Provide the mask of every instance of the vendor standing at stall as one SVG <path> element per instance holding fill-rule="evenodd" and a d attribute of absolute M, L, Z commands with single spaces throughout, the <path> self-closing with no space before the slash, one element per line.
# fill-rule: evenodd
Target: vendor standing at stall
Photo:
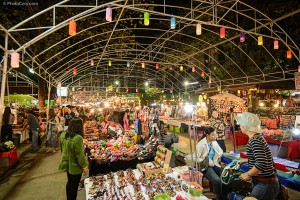
<path fill-rule="evenodd" d="M 214 128 L 216 132 L 217 136 L 217 142 L 223 151 L 224 152 L 226 152 L 226 148 L 224 140 L 225 138 L 225 129 L 226 125 L 223 119 L 220 119 L 219 116 L 218 112 L 215 110 L 216 111 L 212 111 L 212 116 L 209 120 L 210 122 L 210 126 Z"/>
<path fill-rule="evenodd" d="M 252 191 L 250 196 L 255 198 L 259 200 L 272 200 L 276 198 L 279 192 L 279 184 L 275 169 L 274 164 L 273 158 L 269 147 L 267 143 L 261 134 L 262 130 L 260 126 L 261 122 L 257 115 L 248 112 L 244 112 L 237 115 L 236 120 L 239 125 L 242 132 L 250 137 L 246 149 L 248 159 L 241 160 L 239 163 L 248 162 L 249 166 L 249 171 L 240 175 L 240 179 L 246 181 L 252 180 Z"/>

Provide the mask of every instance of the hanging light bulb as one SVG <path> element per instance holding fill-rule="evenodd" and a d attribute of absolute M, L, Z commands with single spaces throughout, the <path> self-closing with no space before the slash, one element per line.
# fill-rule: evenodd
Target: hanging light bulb
<path fill-rule="evenodd" d="M 201 35 L 202 33 L 202 26 L 199 22 L 196 26 L 196 35 Z"/>
<path fill-rule="evenodd" d="M 108 62 L 108 66 L 112 66 L 112 63 L 110 59 Z"/>
<path fill-rule="evenodd" d="M 77 73 L 77 69 L 75 68 L 73 68 L 73 75 L 75 76 Z"/>
<path fill-rule="evenodd" d="M 172 66 L 171 64 L 169 69 L 172 70 L 173 70 Z"/>
<path fill-rule="evenodd" d="M 225 27 L 221 27 L 220 30 L 220 38 L 225 38 L 226 32 L 226 31 Z"/>
<path fill-rule="evenodd" d="M 245 33 L 241 32 L 240 35 L 240 42 L 244 42 L 245 40 Z"/>
<path fill-rule="evenodd" d="M 175 17 L 171 17 L 170 22 L 170 28 L 172 29 L 176 29 L 176 18 Z"/>
<path fill-rule="evenodd" d="M 60 81 L 58 81 L 57 86 L 59 88 L 61 88 L 62 84 Z"/>
<path fill-rule="evenodd" d="M 144 25 L 147 26 L 150 24 L 150 14 L 147 12 L 145 12 L 144 15 Z"/>
<path fill-rule="evenodd" d="M 274 49 L 279 49 L 279 41 L 278 40 L 274 40 Z"/>
<path fill-rule="evenodd" d="M 157 62 L 156 64 L 156 68 L 158 71 L 159 67 L 159 64 Z"/>
<path fill-rule="evenodd" d="M 11 67 L 14 68 L 19 68 L 19 66 L 20 54 L 16 52 L 12 52 L 14 53 L 11 53 Z"/>
<path fill-rule="evenodd" d="M 127 61 L 127 67 L 130 67 L 130 63 L 131 62 Z"/>
<path fill-rule="evenodd" d="M 92 58 L 91 62 L 91 66 L 94 66 L 94 60 Z"/>
<path fill-rule="evenodd" d="M 73 20 L 72 19 L 69 23 L 69 35 L 71 36 L 75 36 L 76 34 L 76 22 Z"/>
<path fill-rule="evenodd" d="M 192 72 L 195 72 L 196 71 L 194 65 L 192 68 Z"/>
<path fill-rule="evenodd" d="M 263 37 L 262 36 L 258 36 L 258 45 L 263 45 Z"/>
<path fill-rule="evenodd" d="M 291 50 L 287 50 L 287 58 L 290 59 L 292 58 L 292 51 Z"/>
<path fill-rule="evenodd" d="M 140 63 L 142 64 L 142 68 L 145 68 L 145 63 L 144 62 Z"/>
<path fill-rule="evenodd" d="M 183 71 L 183 66 L 181 65 L 180 67 L 180 71 Z"/>
<path fill-rule="evenodd" d="M 35 73 L 33 68 L 29 68 L 29 72 L 33 74 Z"/>
<path fill-rule="evenodd" d="M 106 21 L 111 22 L 112 22 L 112 8 L 108 7 L 107 9 L 106 7 Z"/>

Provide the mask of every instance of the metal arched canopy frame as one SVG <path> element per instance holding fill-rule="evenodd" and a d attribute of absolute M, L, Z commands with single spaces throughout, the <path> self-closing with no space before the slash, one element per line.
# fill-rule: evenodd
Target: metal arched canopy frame
<path fill-rule="evenodd" d="M 114 9 L 122 9 L 120 14 L 115 22 L 114 27 L 108 39 L 100 42 L 106 42 L 102 54 L 93 56 L 99 59 L 97 65 L 102 66 L 102 61 L 105 56 L 116 56 L 106 49 L 111 46 L 110 42 L 116 38 L 112 35 L 116 32 L 118 22 L 126 19 L 122 19 L 122 13 L 124 9 L 140 12 L 146 11 L 155 16 L 168 17 L 173 16 L 181 21 L 180 25 L 188 26 L 194 23 L 200 23 L 206 26 L 205 30 L 211 32 L 216 35 L 219 34 L 213 29 L 216 27 L 225 27 L 230 30 L 238 32 L 244 32 L 255 39 L 255 36 L 262 35 L 268 38 L 280 40 L 287 48 L 291 50 L 295 58 L 299 61 L 299 56 L 295 53 L 300 50 L 292 39 L 277 23 L 279 21 L 296 13 L 300 12 L 300 9 L 274 20 L 273 20 L 258 10 L 240 1 L 202 1 L 198 0 L 192 1 L 192 8 L 161 4 L 128 4 L 128 0 L 117 0 L 109 3 L 98 5 L 96 0 L 96 4 L 91 6 L 83 5 L 65 5 L 70 1 L 66 0 L 54 5 L 51 7 L 42 11 L 7 30 L 8 34 L 21 31 L 27 31 L 39 28 L 35 27 L 31 28 L 19 28 L 33 19 L 45 13 L 49 12 L 53 12 L 53 22 L 52 26 L 45 26 L 40 28 L 40 30 L 45 29 L 47 30 L 24 44 L 18 44 L 19 48 L 15 51 L 23 51 L 36 66 L 44 72 L 47 81 L 56 82 L 64 77 L 54 75 L 47 64 L 47 60 L 37 62 L 39 56 L 48 51 L 46 50 L 33 57 L 25 50 L 27 48 L 58 30 L 68 25 L 68 21 L 72 19 L 76 21 L 99 12 L 103 12 L 105 7 L 110 6 Z M 131 68 L 134 69 L 134 65 L 138 63 L 154 52 L 153 62 L 161 62 L 157 56 L 160 55 L 164 56 L 167 53 L 160 53 L 161 49 L 171 48 L 164 46 L 168 41 L 180 43 L 170 38 L 181 34 L 182 29 L 175 31 L 167 30 L 159 37 L 145 48 L 140 53 L 133 56 L 135 61 Z M 236 46 L 243 54 L 248 55 L 233 42 L 239 35 L 235 35 L 220 42 L 210 43 L 208 47 L 199 50 L 179 60 L 177 64 L 184 62 L 198 66 L 197 64 L 202 62 L 194 57 L 209 50 L 214 49 L 223 44 L 228 42 Z M 55 21 L 56 14 L 55 10 L 62 7 L 85 8 L 86 10 L 58 24 Z M 227 20 L 226 17 L 229 13 L 233 13 L 238 16 L 254 22 L 255 27 L 247 30 Z M 167 8 L 182 9 L 189 12 L 183 16 L 171 14 L 165 12 L 161 12 L 144 9 L 145 6 L 162 7 Z M 265 50 L 274 61 L 281 68 L 284 80 L 286 74 L 291 72 L 283 69 L 269 50 L 264 47 Z M 212 21 L 204 21 L 198 20 L 195 14 L 204 15 L 214 18 Z M 83 66 L 77 71 L 82 74 L 86 69 L 86 60 L 81 60 L 78 64 Z M 267 30 L 269 34 L 263 34 L 255 32 L 259 29 L 263 29 Z M 269 75 L 260 70 L 264 79 L 259 82 L 270 81 L 264 78 Z M 220 82 L 219 85 L 223 85 L 221 80 L 216 77 L 212 79 L 215 83 Z M 240 71 L 247 76 L 243 77 L 249 82 L 251 75 L 247 75 L 243 70 Z M 224 9 L 223 15 L 218 17 L 218 9 Z M 260 69 L 254 61 L 248 56 L 249 60 Z M 212 70 L 207 69 L 206 73 L 213 73 Z M 253 12 L 255 16 L 250 16 L 249 11 Z M 198 6 L 193 7 L 193 3 L 199 3 Z M 242 69 L 239 65 L 234 62 L 237 68 Z M 239 6 L 248 9 L 239 10 Z M 259 14 L 263 19 L 255 17 Z M 199 5 L 206 5 L 202 8 L 199 8 Z M 209 58 L 214 59 L 212 55 L 208 55 Z M 175 59 L 179 56 L 172 55 Z M 231 85 L 236 84 L 232 80 Z M 66 76 L 65 80 L 71 79 Z M 200 70 L 206 71 L 202 67 Z M 191 17 L 186 16 L 191 14 Z M 70 71 L 70 68 L 65 69 Z M 38 72 L 39 76 L 42 73 Z M 205 66 L 205 63 L 201 63 Z M 256 74 L 252 76 L 258 76 Z M 146 28 L 150 30 L 151 28 Z M 235 78 L 230 79 L 235 80 Z"/>

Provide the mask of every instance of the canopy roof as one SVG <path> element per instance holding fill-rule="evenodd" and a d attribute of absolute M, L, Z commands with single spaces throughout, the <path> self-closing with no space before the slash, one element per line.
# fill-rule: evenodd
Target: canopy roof
<path fill-rule="evenodd" d="M 11 10 L 12 7 L 6 6 L 1 13 L 1 32 L 0 37 L 2 54 L 5 50 L 5 35 L 8 34 L 8 49 L 21 53 L 21 67 L 14 70 L 36 83 L 38 75 L 55 86 L 60 81 L 66 86 L 90 90 L 102 91 L 119 81 L 119 92 L 135 92 L 137 88 L 145 88 L 144 82 L 148 82 L 149 86 L 176 93 L 212 88 L 223 88 L 234 86 L 292 80 L 299 64 L 299 23 L 300 15 L 299 2 L 295 0 L 278 1 L 222 0 L 193 0 L 189 1 L 153 0 L 116 0 L 108 2 L 103 0 L 90 1 L 78 0 L 65 0 L 49 6 L 45 1 L 38 1 L 39 6 L 33 5 L 27 7 L 23 13 L 19 10 Z M 69 23 L 73 19 L 77 24 L 77 34 L 73 36 L 68 35 Z M 112 8 L 113 18 L 112 22 L 105 21 L 106 7 Z M 144 12 L 150 13 L 150 22 L 148 26 L 144 25 Z M 176 29 L 170 29 L 170 17 L 176 18 Z M 202 35 L 196 35 L 196 26 L 199 22 L 202 26 Z M 226 28 L 226 38 L 220 38 L 220 27 Z M 274 51 L 274 40 L 279 40 L 279 49 Z M 35 78 L 27 72 L 29 68 L 35 69 Z M 240 32 L 245 33 L 245 42 L 240 42 Z M 258 36 L 263 36 L 263 45 L 258 45 Z M 293 59 L 287 59 L 287 50 L 291 51 Z M 194 84 L 185 85 L 185 80 Z M 76 76 L 71 72 L 76 68 Z M 92 67 L 91 60 L 95 63 Z M 111 66 L 107 65 L 111 60 Z M 145 68 L 141 67 L 145 62 Z"/>

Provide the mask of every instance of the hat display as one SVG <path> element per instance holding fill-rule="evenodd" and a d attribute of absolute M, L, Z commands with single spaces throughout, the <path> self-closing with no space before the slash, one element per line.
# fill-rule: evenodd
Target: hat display
<path fill-rule="evenodd" d="M 257 115 L 254 114 L 249 112 L 245 112 L 237 114 L 236 118 L 237 124 L 245 127 L 246 129 L 246 130 L 255 132 L 257 133 L 261 133 L 262 131 L 261 126 L 261 122 Z"/>

